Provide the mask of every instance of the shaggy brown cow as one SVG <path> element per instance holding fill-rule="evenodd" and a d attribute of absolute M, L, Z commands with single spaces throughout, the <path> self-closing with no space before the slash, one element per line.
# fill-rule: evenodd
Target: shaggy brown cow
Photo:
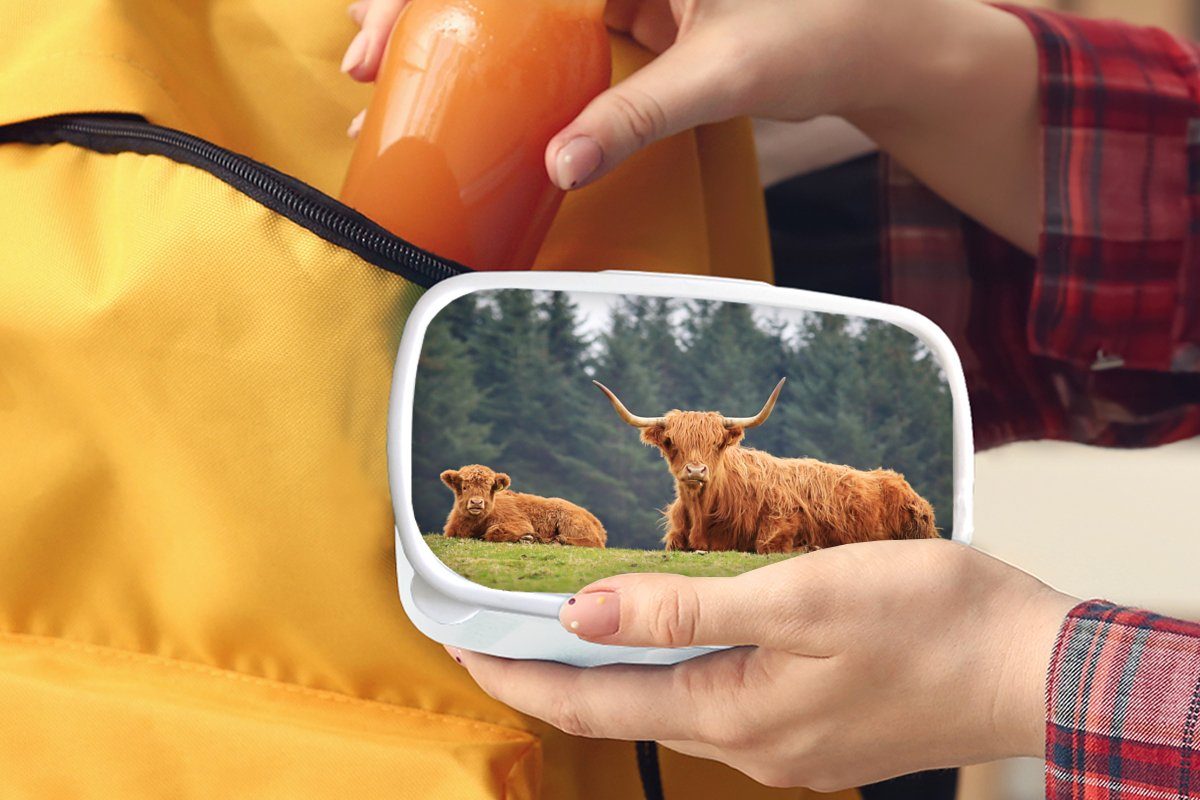
<path fill-rule="evenodd" d="M 932 505 L 915 492 L 899 473 L 884 469 L 864 471 L 807 458 L 781 458 L 740 444 L 745 430 L 763 424 L 771 413 L 785 381 L 781 380 L 760 412 L 752 418 L 730 418 L 714 412 L 672 410 L 660 418 L 634 416 L 608 388 L 595 381 L 625 422 L 640 429 L 642 442 L 659 447 L 676 480 L 676 498 L 664 511 L 667 521 L 666 550 L 736 550 L 761 553 L 785 553 L 881 539 L 937 538 Z"/>
<path fill-rule="evenodd" d="M 457 470 L 447 470 L 441 473 L 440 478 L 456 495 L 455 504 L 443 528 L 446 537 L 479 538 L 493 542 L 513 542 L 522 541 L 604 548 L 606 543 L 606 531 L 598 519 L 587 510 L 560 498 L 548 498 L 508 491 L 511 481 L 509 476 L 481 465 L 469 465 Z"/>

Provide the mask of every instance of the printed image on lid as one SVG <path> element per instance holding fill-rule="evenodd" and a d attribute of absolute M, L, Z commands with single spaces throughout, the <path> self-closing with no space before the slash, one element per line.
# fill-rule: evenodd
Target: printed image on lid
<path fill-rule="evenodd" d="M 901 328 L 879 320 L 755 304 L 572 291 L 488 289 L 459 296 L 443 308 L 426 329 L 416 374 L 412 427 L 412 503 L 425 542 L 444 565 L 471 581 L 494 589 L 565 593 L 609 575 L 632 572 L 672 572 L 696 576 L 729 576 L 826 547 L 871 540 L 951 537 L 954 490 L 952 400 L 944 372 L 923 341 Z"/>

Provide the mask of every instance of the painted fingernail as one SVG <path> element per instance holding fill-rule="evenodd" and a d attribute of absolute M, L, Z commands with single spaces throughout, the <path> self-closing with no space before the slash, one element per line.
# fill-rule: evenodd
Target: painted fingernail
<path fill-rule="evenodd" d="M 463 664 L 462 651 L 460 648 L 453 647 L 444 645 L 444 648 L 449 655 L 459 664 Z"/>
<path fill-rule="evenodd" d="M 365 58 L 368 45 L 369 38 L 366 31 L 360 31 L 354 38 L 347 49 L 342 61 L 340 68 L 343 73 L 347 73 L 362 64 Z"/>
<path fill-rule="evenodd" d="M 347 130 L 347 136 L 351 138 L 357 138 L 361 131 L 366 112 L 363 110 L 358 113 L 352 120 Z"/>
<path fill-rule="evenodd" d="M 595 140 L 586 136 L 580 136 L 571 140 L 560 149 L 556 159 L 557 185 L 565 191 L 578 187 L 597 171 L 603 160 L 603 152 Z"/>
<path fill-rule="evenodd" d="M 617 633 L 620 623 L 620 610 L 619 595 L 612 591 L 598 591 L 577 595 L 569 600 L 560 611 L 560 622 L 572 632 L 580 636 L 591 638 L 607 636 Z"/>

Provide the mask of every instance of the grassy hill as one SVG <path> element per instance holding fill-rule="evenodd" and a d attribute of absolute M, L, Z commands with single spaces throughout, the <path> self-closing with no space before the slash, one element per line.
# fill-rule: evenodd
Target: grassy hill
<path fill-rule="evenodd" d="M 425 535 L 425 540 L 435 554 L 454 571 L 474 582 L 496 589 L 542 592 L 571 593 L 600 578 L 618 574 L 636 572 L 667 572 L 691 576 L 732 576 L 791 557 L 787 555 L 763 555 L 739 552 L 712 552 L 704 554 L 612 548 L 601 549 L 539 544 L 523 544 L 495 543 L 472 539 L 448 538 L 440 534 Z"/>

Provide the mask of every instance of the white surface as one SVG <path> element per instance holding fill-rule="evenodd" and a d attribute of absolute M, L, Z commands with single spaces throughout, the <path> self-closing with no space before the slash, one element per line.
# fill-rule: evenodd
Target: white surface
<path fill-rule="evenodd" d="M 1200 477 L 1200 439 L 1154 449 L 1122 451 L 1046 442 L 1011 445 L 977 455 L 976 546 L 1042 578 L 1061 590 L 1083 598 L 1099 597 L 1185 617 L 1200 618 Z"/>
<path fill-rule="evenodd" d="M 848 161 L 877 150 L 875 143 L 855 127 L 841 118 L 824 116 L 798 122 L 790 122 L 759 119 L 754 120 L 754 133 L 762 187 L 769 187 L 784 180 Z"/>
<path fill-rule="evenodd" d="M 1011 445 L 977 455 L 976 515 L 978 547 L 1036 575 L 1057 588 L 1081 598 L 1099 597 L 1189 619 L 1200 619 L 1200 582 L 1195 571 L 1200 562 L 1200 443 L 1199 439 L 1153 449 L 1122 451 L 1046 442 Z M 1016 759 L 963 769 L 959 800 L 1028 800 L 1044 796 L 1043 762 L 1036 759 Z"/>

